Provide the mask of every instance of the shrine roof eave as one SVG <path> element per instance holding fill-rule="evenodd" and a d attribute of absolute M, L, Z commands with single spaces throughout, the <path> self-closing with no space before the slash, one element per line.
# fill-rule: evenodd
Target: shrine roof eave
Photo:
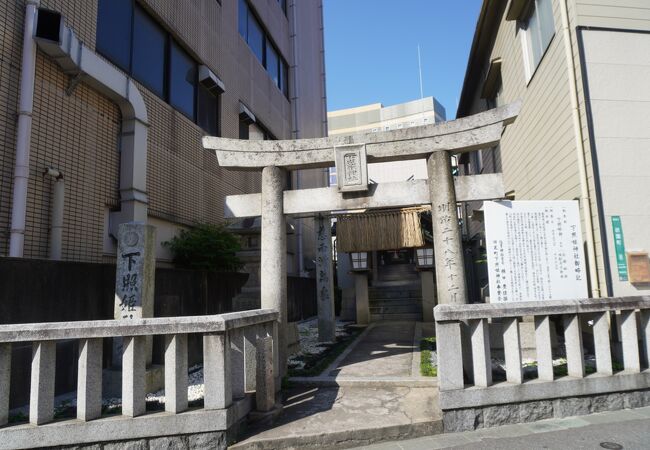
<path fill-rule="evenodd" d="M 213 137 L 203 137 L 203 148 L 215 151 L 221 167 L 239 170 L 259 170 L 267 166 L 275 166 L 290 169 L 304 169 L 330 167 L 334 166 L 334 148 L 349 145 L 365 144 L 368 162 L 380 162 L 426 158 L 428 154 L 438 151 L 450 151 L 456 153 L 462 153 L 492 147 L 498 144 L 505 127 L 514 122 L 523 103 L 519 100 L 504 106 L 459 119 L 435 124 L 374 133 L 311 139 L 262 141 L 255 141 Z"/>

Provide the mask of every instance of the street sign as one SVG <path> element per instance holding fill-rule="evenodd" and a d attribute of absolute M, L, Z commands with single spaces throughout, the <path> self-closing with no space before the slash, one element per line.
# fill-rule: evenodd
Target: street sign
<path fill-rule="evenodd" d="M 621 219 L 620 216 L 612 216 L 611 219 L 612 225 L 617 266 L 619 281 L 628 281 L 628 271 L 627 260 L 625 250 L 624 238 Z"/>

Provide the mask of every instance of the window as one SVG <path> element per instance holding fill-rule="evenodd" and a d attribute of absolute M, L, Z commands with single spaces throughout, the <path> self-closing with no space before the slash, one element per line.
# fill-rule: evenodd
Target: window
<path fill-rule="evenodd" d="M 172 43 L 170 53 L 170 67 L 169 98 L 170 104 L 182 112 L 189 118 L 194 120 L 195 114 L 195 92 L 197 81 L 197 65 L 191 57 L 179 47 L 176 43 Z"/>
<path fill-rule="evenodd" d="M 248 5 L 246 0 L 239 0 L 239 10 L 238 25 L 239 33 L 246 42 L 253 53 L 269 74 L 274 83 L 288 99 L 289 95 L 288 82 L 288 65 L 279 53 L 269 36 L 264 31 L 259 21 Z M 282 7 L 286 10 L 286 5 Z"/>
<path fill-rule="evenodd" d="M 197 121 L 197 124 L 211 136 L 219 136 L 219 124 L 218 120 L 219 102 L 218 97 L 209 92 L 205 87 L 199 85 L 198 90 Z"/>
<path fill-rule="evenodd" d="M 281 8 L 285 15 L 287 14 L 287 0 L 277 0 Z"/>
<path fill-rule="evenodd" d="M 527 80 L 530 81 L 552 39 L 555 33 L 555 27 L 552 6 L 552 0 L 533 0 L 530 4 L 530 9 L 526 18 L 520 23 L 520 27 L 523 31 L 522 36 L 522 41 L 524 57 L 526 66 L 525 67 Z"/>
<path fill-rule="evenodd" d="M 98 18 L 97 35 L 97 50 L 125 71 L 130 72 L 130 58 L 132 19 L 133 10 L 132 0 L 104 0 L 99 2 L 98 9 Z"/>
<path fill-rule="evenodd" d="M 167 102 L 211 135 L 218 135 L 219 125 L 218 94 L 208 87 L 198 86 L 198 64 L 167 31 L 162 28 L 135 0 L 99 0 L 96 47 L 97 51 Z"/>
<path fill-rule="evenodd" d="M 277 52 L 273 47 L 273 45 L 269 42 L 267 42 L 266 65 L 267 70 L 272 79 L 277 86 L 281 85 L 280 84 L 280 77 L 279 73 L 280 69 L 280 63 L 279 58 Z"/>
<path fill-rule="evenodd" d="M 132 75 L 161 97 L 164 97 L 165 53 L 165 49 L 167 36 L 163 29 L 150 17 L 140 8 L 136 6 L 134 15 L 133 28 L 133 32 Z"/>

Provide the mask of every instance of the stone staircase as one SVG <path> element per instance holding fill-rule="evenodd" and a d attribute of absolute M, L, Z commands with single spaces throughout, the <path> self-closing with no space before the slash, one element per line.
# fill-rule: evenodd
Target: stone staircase
<path fill-rule="evenodd" d="M 408 283 L 410 284 L 374 286 L 369 288 L 369 300 L 370 320 L 374 322 L 386 320 L 397 321 L 403 320 L 414 321 L 422 321 L 422 300 L 420 286 L 416 284 Z"/>

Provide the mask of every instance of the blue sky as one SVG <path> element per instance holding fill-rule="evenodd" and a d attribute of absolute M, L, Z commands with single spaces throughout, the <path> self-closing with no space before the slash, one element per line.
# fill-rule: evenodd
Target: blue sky
<path fill-rule="evenodd" d="M 379 102 L 387 106 L 420 98 L 417 51 L 418 43 L 421 50 L 424 96 L 434 96 L 445 106 L 448 120 L 454 118 L 476 23 L 480 9 L 481 0 L 324 0 L 325 44 L 327 83 L 328 111 Z"/>

